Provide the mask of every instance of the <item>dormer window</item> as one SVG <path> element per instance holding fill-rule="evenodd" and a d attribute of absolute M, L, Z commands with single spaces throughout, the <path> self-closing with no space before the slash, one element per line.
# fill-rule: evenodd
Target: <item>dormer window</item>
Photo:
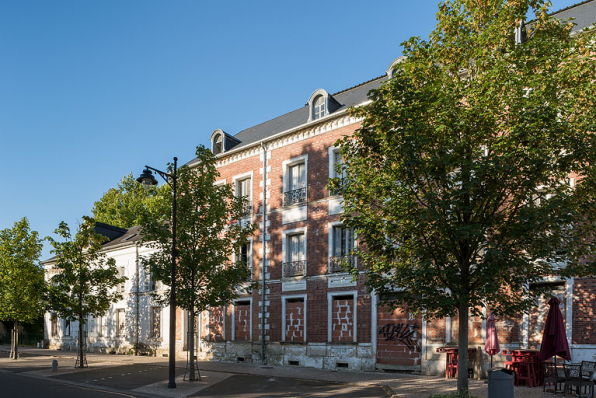
<path fill-rule="evenodd" d="M 319 89 L 312 93 L 307 104 L 309 111 L 309 115 L 308 122 L 320 119 L 332 113 L 338 109 L 341 108 L 341 104 L 330 95 L 323 89 Z"/>
<path fill-rule="evenodd" d="M 223 152 L 223 140 L 222 135 L 217 135 L 215 138 L 213 147 L 214 149 L 214 154 L 218 154 L 222 152 Z"/>
<path fill-rule="evenodd" d="M 214 155 L 218 155 L 223 153 L 231 149 L 235 146 L 241 142 L 236 138 L 227 134 L 227 133 L 220 129 L 216 129 L 212 134 L 210 139 L 211 143 L 211 149 Z"/>
<path fill-rule="evenodd" d="M 315 100 L 315 101 L 313 105 L 313 120 L 319 119 L 325 115 L 325 101 L 323 96 L 319 95 Z"/>

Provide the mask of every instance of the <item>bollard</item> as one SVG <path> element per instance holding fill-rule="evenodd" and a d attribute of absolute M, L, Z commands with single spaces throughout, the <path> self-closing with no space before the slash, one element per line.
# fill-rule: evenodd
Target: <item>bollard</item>
<path fill-rule="evenodd" d="M 57 372 L 58 368 L 58 363 L 57 359 L 54 359 L 52 362 L 52 372 Z"/>
<path fill-rule="evenodd" d="M 40 348 L 40 344 L 41 343 L 37 342 L 37 348 Z"/>

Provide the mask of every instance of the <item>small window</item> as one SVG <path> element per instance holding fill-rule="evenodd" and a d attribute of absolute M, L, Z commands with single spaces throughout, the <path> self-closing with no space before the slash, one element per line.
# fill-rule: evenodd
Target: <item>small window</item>
<path fill-rule="evenodd" d="M 117 290 L 120 293 L 124 293 L 125 291 L 125 282 L 123 282 L 118 285 Z M 118 272 L 119 270 L 118 274 L 119 278 L 121 278 L 125 276 L 125 268 L 123 267 L 119 267 Z"/>
<path fill-rule="evenodd" d="M 116 336 L 120 337 L 124 336 L 125 328 L 125 309 L 118 309 L 116 315 Z"/>
<path fill-rule="evenodd" d="M 326 110 L 324 97 L 320 94 L 315 100 L 313 104 L 313 111 L 312 109 L 313 115 L 312 120 L 315 120 L 325 116 L 325 110 Z"/>
<path fill-rule="evenodd" d="M 342 168 L 344 162 L 340 149 L 341 148 L 330 148 L 329 151 L 330 160 L 329 165 L 329 178 L 337 178 L 341 181 L 338 187 L 329 194 L 331 195 L 340 195 L 343 184 L 345 177 L 345 169 Z M 341 169 L 338 173 L 337 168 L 341 168 Z"/>
<path fill-rule="evenodd" d="M 301 276 L 305 276 L 306 258 L 305 233 L 300 233 L 286 235 L 285 244 L 286 242 L 285 253 L 285 260 L 283 269 L 285 277 Z"/>
<path fill-rule="evenodd" d="M 102 336 L 103 332 L 103 318 L 100 316 L 96 318 L 96 332 L 97 336 Z"/>
<path fill-rule="evenodd" d="M 57 336 L 58 334 L 58 327 L 57 316 L 54 312 L 51 316 L 51 336 Z"/>
<path fill-rule="evenodd" d="M 70 336 L 71 334 L 71 321 L 69 320 L 65 320 L 64 323 L 64 335 L 66 336 Z"/>
<path fill-rule="evenodd" d="M 161 336 L 161 308 L 159 307 L 152 307 L 151 310 L 151 326 L 150 337 L 155 338 L 160 338 Z"/>
<path fill-rule="evenodd" d="M 248 280 L 252 279 L 252 243 L 253 242 L 249 241 L 240 247 L 236 255 L 236 261 L 242 261 L 249 268 L 250 272 L 249 276 L 247 278 Z"/>
<path fill-rule="evenodd" d="M 223 139 L 221 134 L 220 134 L 215 137 L 215 138 L 213 146 L 214 150 L 214 154 L 216 154 L 216 155 L 223 152 Z"/>

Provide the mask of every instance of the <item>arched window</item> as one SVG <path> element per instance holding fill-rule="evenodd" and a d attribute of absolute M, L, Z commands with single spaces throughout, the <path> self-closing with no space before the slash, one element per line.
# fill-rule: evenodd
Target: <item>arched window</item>
<path fill-rule="evenodd" d="M 218 154 L 222 152 L 223 150 L 223 139 L 221 134 L 220 134 L 215 137 L 215 138 L 213 146 L 214 152 L 214 154 Z"/>
<path fill-rule="evenodd" d="M 315 100 L 313 104 L 313 111 L 312 120 L 315 120 L 325 116 L 325 100 L 323 96 L 319 95 Z"/>

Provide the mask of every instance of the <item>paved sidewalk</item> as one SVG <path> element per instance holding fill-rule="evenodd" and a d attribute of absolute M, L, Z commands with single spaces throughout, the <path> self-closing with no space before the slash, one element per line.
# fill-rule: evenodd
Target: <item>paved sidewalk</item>
<path fill-rule="evenodd" d="M 224 396 L 209 393 L 223 386 L 229 389 L 233 383 L 249 388 L 251 383 L 241 376 L 249 376 L 269 382 L 273 385 L 281 380 L 298 388 L 307 388 L 309 380 L 313 387 L 321 391 L 325 388 L 332 389 L 342 385 L 333 396 L 366 396 L 363 391 L 371 390 L 371 397 L 380 396 L 378 390 L 388 397 L 428 397 L 432 394 L 452 392 L 456 390 L 456 381 L 439 377 L 421 376 L 399 373 L 331 371 L 310 368 L 296 367 L 263 366 L 258 364 L 219 362 L 199 362 L 202 380 L 195 382 L 183 381 L 186 360 L 177 359 L 176 379 L 177 389 L 167 389 L 168 369 L 167 358 L 87 353 L 88 369 L 75 369 L 76 352 L 30 348 L 24 347 L 20 349 L 21 358 L 17 361 L 8 359 L 9 346 L 0 346 L 0 370 L 38 378 L 44 378 L 67 383 L 102 389 L 109 391 L 127 393 L 142 397 L 164 397 L 179 398 L 191 396 Z M 542 392 L 542 388 L 515 387 L 515 397 L 524 398 L 550 397 L 552 394 Z M 474 395 L 483 398 L 487 397 L 487 384 L 482 380 L 470 380 L 470 392 Z M 51 367 L 54 359 L 58 361 L 58 371 L 53 373 Z M 292 396 L 289 390 L 282 396 Z"/>

